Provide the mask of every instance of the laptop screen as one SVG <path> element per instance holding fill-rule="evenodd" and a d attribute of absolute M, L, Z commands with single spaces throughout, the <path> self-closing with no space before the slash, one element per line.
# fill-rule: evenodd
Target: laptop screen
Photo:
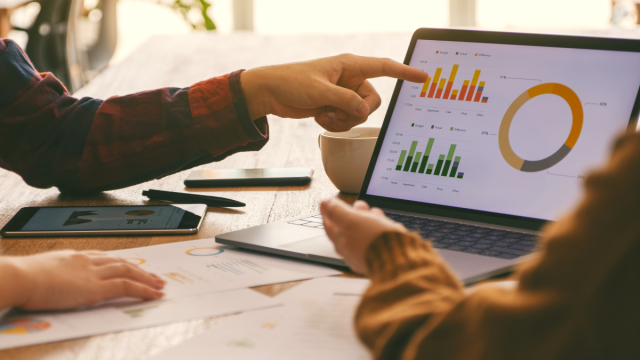
<path fill-rule="evenodd" d="M 400 90 L 366 193 L 370 195 L 546 220 L 555 220 L 581 197 L 583 179 L 590 170 L 606 162 L 613 140 L 627 128 L 640 84 L 640 53 L 629 52 L 445 41 L 418 40 L 409 65 L 428 72 L 431 78 L 424 84 L 404 82 Z"/>

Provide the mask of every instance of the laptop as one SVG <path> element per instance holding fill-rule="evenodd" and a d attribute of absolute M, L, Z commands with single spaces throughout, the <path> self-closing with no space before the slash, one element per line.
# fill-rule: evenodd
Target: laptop
<path fill-rule="evenodd" d="M 441 29 L 419 29 L 413 35 L 404 63 L 428 72 L 431 78 L 423 84 L 397 82 L 359 197 L 373 206 L 381 208 L 388 216 L 432 241 L 434 247 L 464 283 L 469 284 L 509 271 L 515 265 L 536 255 L 540 230 L 548 222 L 555 220 L 581 200 L 583 180 L 590 170 L 606 162 L 613 142 L 623 131 L 635 131 L 639 108 L 640 70 L 640 41 L 632 40 Z M 218 243 L 334 265 L 346 265 L 324 233 L 321 215 L 311 214 L 215 236 Z"/>

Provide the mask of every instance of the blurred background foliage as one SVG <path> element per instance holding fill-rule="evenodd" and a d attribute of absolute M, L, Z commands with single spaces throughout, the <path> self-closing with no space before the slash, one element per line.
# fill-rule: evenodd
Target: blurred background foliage
<path fill-rule="evenodd" d="M 212 18 L 211 13 L 213 5 L 211 1 L 203 0 L 155 0 L 160 4 L 171 7 L 172 9 L 181 14 L 185 21 L 195 30 L 217 30 L 216 25 Z"/>

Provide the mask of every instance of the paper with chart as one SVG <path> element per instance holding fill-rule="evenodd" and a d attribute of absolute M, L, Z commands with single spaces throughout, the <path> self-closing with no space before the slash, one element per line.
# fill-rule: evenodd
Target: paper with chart
<path fill-rule="evenodd" d="M 290 359 L 370 359 L 370 353 L 358 340 L 354 327 L 354 316 L 362 294 L 370 283 L 366 280 L 334 277 L 310 280 L 274 298 L 284 302 L 285 306 L 256 311 L 239 315 L 153 358 L 153 360 L 170 360 L 180 358 L 187 358 L 191 360 L 203 360 L 211 358 L 211 349 L 215 349 L 215 358 L 222 360 L 247 360 L 256 358 L 285 360 Z"/>
<path fill-rule="evenodd" d="M 172 298 L 251 287 L 340 274 L 341 272 L 324 266 L 241 251 L 216 244 L 214 239 L 197 240 L 115 251 L 108 252 L 112 255 L 122 257 L 139 266 L 145 270 L 156 274 L 168 282 L 165 287 L 166 294 Z"/>
<path fill-rule="evenodd" d="M 0 321 L 0 349 L 3 349 L 78 338 L 163 324 L 177 321 L 214 316 L 218 316 L 240 312 L 277 306 L 279 302 L 250 289 L 241 289 L 232 291 L 177 298 L 167 298 L 152 302 L 128 301 L 113 302 L 89 309 L 65 312 L 29 313 L 7 313 Z"/>
<path fill-rule="evenodd" d="M 79 311 L 48 313 L 7 314 L 0 321 L 0 349 L 64 340 L 157 325 L 170 322 L 221 315 L 277 306 L 280 302 L 245 288 L 249 287 L 340 274 L 338 271 L 322 266 L 244 252 L 216 245 L 213 238 L 108 252 L 124 258 L 146 270 L 157 274 L 167 281 L 164 291 L 166 295 L 164 299 L 152 302 L 142 302 L 129 299 L 122 299 Z"/>

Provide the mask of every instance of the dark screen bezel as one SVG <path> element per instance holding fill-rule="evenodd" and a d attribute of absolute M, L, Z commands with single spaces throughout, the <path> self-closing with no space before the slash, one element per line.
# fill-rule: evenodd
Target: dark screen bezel
<path fill-rule="evenodd" d="M 63 231 L 61 230 L 22 230 L 28 221 L 36 214 L 39 209 L 48 208 L 59 208 L 63 209 L 71 207 L 78 208 L 105 208 L 110 207 L 131 208 L 164 207 L 177 207 L 172 205 L 105 205 L 103 206 L 63 206 L 41 207 L 29 207 L 21 208 L 14 216 L 0 231 L 1 232 L 41 232 L 46 233 Z M 200 222 L 202 217 L 193 213 L 178 207 L 178 208 L 185 211 L 185 212 L 177 228 L 162 228 L 142 229 L 138 230 L 132 229 L 127 229 L 128 231 L 165 230 L 184 230 L 197 228 Z M 91 231 L 93 232 L 98 231 L 102 232 L 115 231 L 122 231 L 122 229 L 92 229 L 90 230 L 64 230 L 64 232 L 72 232 L 76 231 L 81 232 Z"/>
<path fill-rule="evenodd" d="M 550 47 L 593 50 L 603 50 L 629 52 L 640 52 L 640 40 L 553 35 L 547 35 L 466 30 L 434 29 L 422 28 L 415 31 L 412 37 L 409 48 L 404 60 L 404 64 L 409 65 L 417 40 L 427 40 L 512 45 Z M 414 201 L 396 199 L 366 194 L 393 112 L 404 80 L 398 80 L 389 106 L 358 198 L 374 206 L 386 209 L 413 212 L 427 215 L 431 215 L 519 228 L 531 230 L 539 230 L 548 222 L 547 220 L 467 209 L 450 206 L 432 204 Z M 628 131 L 635 131 L 637 119 L 640 109 L 640 86 L 630 115 Z"/>

